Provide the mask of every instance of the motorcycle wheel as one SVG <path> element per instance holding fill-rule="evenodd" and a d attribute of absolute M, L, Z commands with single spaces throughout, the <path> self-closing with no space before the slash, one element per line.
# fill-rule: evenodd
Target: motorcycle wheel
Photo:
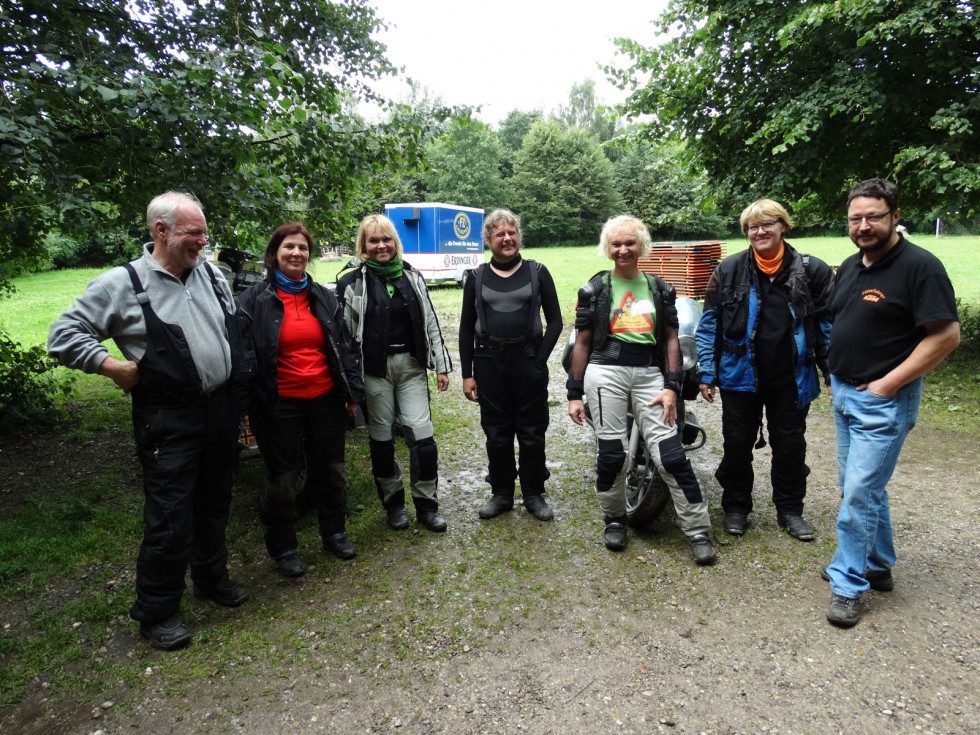
<path fill-rule="evenodd" d="M 654 463 L 646 461 L 644 453 L 640 451 L 627 472 L 626 489 L 627 517 L 629 525 L 635 528 L 643 528 L 653 522 L 665 508 L 670 498 L 669 491 L 656 469 Z"/>

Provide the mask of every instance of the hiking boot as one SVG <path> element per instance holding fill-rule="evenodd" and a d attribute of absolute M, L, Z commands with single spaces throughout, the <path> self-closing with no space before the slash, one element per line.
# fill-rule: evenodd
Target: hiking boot
<path fill-rule="evenodd" d="M 283 576 L 291 578 L 302 576 L 306 570 L 306 566 L 302 559 L 299 558 L 296 552 L 291 552 L 275 559 L 276 568 Z"/>
<path fill-rule="evenodd" d="M 140 622 L 140 635 L 148 640 L 151 646 L 159 650 L 172 651 L 189 645 L 192 639 L 191 631 L 174 615 L 164 620 L 154 623 Z"/>
<path fill-rule="evenodd" d="M 833 594 L 831 602 L 826 613 L 827 620 L 831 623 L 839 627 L 848 628 L 855 626 L 860 620 L 861 616 L 861 612 L 858 598 L 852 598 L 837 594 Z"/>
<path fill-rule="evenodd" d="M 419 510 L 417 513 L 417 521 L 427 529 L 434 532 L 445 532 L 448 526 L 446 519 L 434 510 Z"/>
<path fill-rule="evenodd" d="M 726 533 L 735 536 L 742 536 L 746 532 L 747 524 L 747 515 L 739 513 L 726 513 L 724 517 L 724 529 Z"/>
<path fill-rule="evenodd" d="M 872 590 L 883 592 L 889 592 L 894 590 L 894 581 L 890 569 L 880 570 L 866 570 L 865 574 L 865 578 L 868 582 Z M 820 573 L 821 578 L 825 581 L 830 582 L 831 580 L 826 567 L 822 567 Z"/>
<path fill-rule="evenodd" d="M 706 566 L 714 564 L 716 560 L 716 554 L 712 544 L 709 538 L 706 534 L 697 534 L 689 538 L 692 554 L 698 566 Z"/>
<path fill-rule="evenodd" d="M 604 543 L 607 549 L 614 551 L 621 551 L 625 549 L 627 544 L 627 539 L 626 518 L 621 518 L 611 519 L 607 518 L 603 536 Z"/>
<path fill-rule="evenodd" d="M 790 535 L 795 538 L 802 541 L 812 541 L 814 538 L 814 531 L 800 514 L 777 514 L 777 523 L 780 528 L 787 530 Z"/>
<path fill-rule="evenodd" d="M 356 547 L 348 538 L 346 532 L 340 531 L 323 536 L 323 545 L 325 550 L 331 553 L 338 558 L 344 560 L 348 560 L 356 557 Z"/>
<path fill-rule="evenodd" d="M 406 530 L 409 526 L 409 520 L 404 506 L 391 507 L 387 509 L 387 520 L 389 527 L 395 530 Z"/>
<path fill-rule="evenodd" d="M 540 521 L 548 521 L 554 519 L 554 513 L 541 494 L 531 494 L 523 496 L 524 504 L 527 511 Z"/>
<path fill-rule="evenodd" d="M 238 607 L 250 598 L 246 589 L 226 576 L 214 586 L 204 587 L 194 583 L 194 596 L 200 599 L 209 599 L 217 604 L 227 607 Z"/>
<path fill-rule="evenodd" d="M 513 506 L 513 497 L 497 494 L 493 494 L 489 500 L 480 508 L 478 514 L 481 519 L 490 519 L 512 510 Z"/>

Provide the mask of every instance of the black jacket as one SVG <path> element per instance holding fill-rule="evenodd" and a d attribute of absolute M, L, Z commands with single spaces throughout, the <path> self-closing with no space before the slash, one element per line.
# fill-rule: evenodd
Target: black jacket
<path fill-rule="evenodd" d="M 272 282 L 266 281 L 252 286 L 239 296 L 240 307 L 252 318 L 252 335 L 258 364 L 257 377 L 253 382 L 251 394 L 260 404 L 268 407 L 275 406 L 279 398 L 277 368 L 279 335 L 284 313 L 284 306 Z M 363 386 L 358 353 L 353 346 L 353 341 L 342 317 L 341 308 L 335 296 L 323 286 L 311 281 L 309 289 L 310 308 L 324 330 L 326 341 L 326 357 L 332 378 L 347 402 L 359 403 L 363 397 Z"/>

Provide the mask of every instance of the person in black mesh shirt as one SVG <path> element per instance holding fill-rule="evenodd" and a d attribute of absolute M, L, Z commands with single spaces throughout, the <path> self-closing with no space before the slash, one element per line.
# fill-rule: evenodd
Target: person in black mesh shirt
<path fill-rule="evenodd" d="M 514 508 L 515 481 L 519 479 L 525 508 L 542 522 L 555 517 L 543 496 L 545 482 L 550 475 L 545 462 L 545 436 L 549 423 L 547 361 L 558 340 L 563 326 L 555 285 L 549 272 L 541 263 L 521 258 L 520 218 L 509 210 L 497 209 L 484 218 L 483 237 L 492 254 L 491 262 L 475 268 L 465 285 L 459 333 L 461 367 L 465 397 L 480 404 L 481 424 L 485 434 L 492 497 L 478 510 L 481 518 L 490 519 Z M 515 434 L 520 452 L 519 470 L 513 447 Z M 541 311 L 548 325 L 542 328 Z"/>

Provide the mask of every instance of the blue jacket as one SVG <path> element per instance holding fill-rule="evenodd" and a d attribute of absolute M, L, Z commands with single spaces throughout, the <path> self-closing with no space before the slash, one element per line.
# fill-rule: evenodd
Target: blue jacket
<path fill-rule="evenodd" d="M 759 387 L 754 344 L 759 314 L 758 273 L 751 248 L 725 258 L 717 267 L 708 282 L 703 312 L 696 334 L 701 382 L 726 390 L 742 392 L 757 392 Z M 787 288 L 790 313 L 794 324 L 793 335 L 794 352 L 786 356 L 786 368 L 794 371 L 798 394 L 798 407 L 804 408 L 820 394 L 817 367 L 827 382 L 829 375 L 827 356 L 831 324 L 828 306 L 833 284 L 833 272 L 825 262 L 815 257 L 802 255 L 785 242 L 785 258 L 789 259 L 789 266 L 780 270 L 775 285 Z"/>

